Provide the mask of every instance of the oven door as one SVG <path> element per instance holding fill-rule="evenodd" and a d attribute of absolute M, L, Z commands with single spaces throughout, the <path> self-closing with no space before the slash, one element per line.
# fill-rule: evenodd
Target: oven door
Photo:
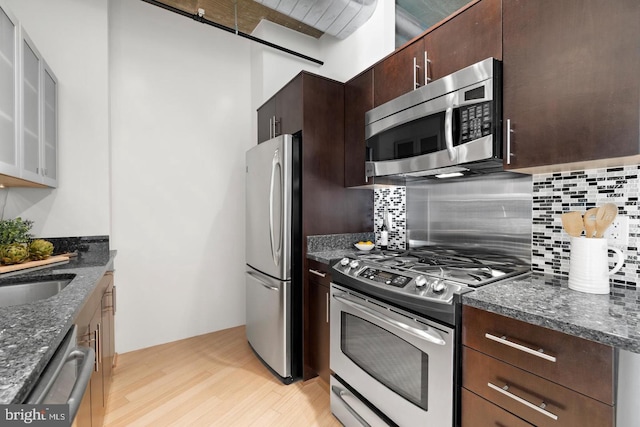
<path fill-rule="evenodd" d="M 428 425 L 439 426 L 451 426 L 453 421 L 453 394 L 454 330 L 447 327 L 401 310 L 332 283 L 331 288 L 331 335 L 330 363 L 332 371 L 370 404 L 400 426 Z"/>

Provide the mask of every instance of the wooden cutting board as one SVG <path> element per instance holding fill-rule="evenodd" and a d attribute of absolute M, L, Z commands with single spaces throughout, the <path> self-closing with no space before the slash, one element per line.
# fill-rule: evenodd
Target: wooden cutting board
<path fill-rule="evenodd" d="M 26 262 L 18 264 L 8 265 L 4 265 L 0 266 L 0 274 L 31 268 L 35 267 L 39 267 L 51 264 L 68 261 L 70 257 L 67 255 L 56 255 L 43 260 L 31 261 Z"/>

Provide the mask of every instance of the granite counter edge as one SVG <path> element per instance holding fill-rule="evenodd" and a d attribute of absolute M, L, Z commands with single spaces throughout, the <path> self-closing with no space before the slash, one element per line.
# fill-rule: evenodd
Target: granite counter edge
<path fill-rule="evenodd" d="M 462 304 L 491 312 L 538 326 L 543 327 L 574 336 L 636 353 L 640 353 L 640 341 L 632 338 L 628 338 L 562 321 L 552 318 L 530 313 L 520 310 L 489 302 L 476 299 L 471 294 L 462 296 Z"/>

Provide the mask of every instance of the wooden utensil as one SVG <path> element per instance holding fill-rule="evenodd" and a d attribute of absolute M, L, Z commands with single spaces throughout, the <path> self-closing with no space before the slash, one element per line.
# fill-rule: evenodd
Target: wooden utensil
<path fill-rule="evenodd" d="M 596 217 L 598 209 L 597 206 L 586 211 L 583 218 L 584 225 L 585 231 L 585 236 L 588 238 L 594 237 L 594 235 L 596 232 Z"/>
<path fill-rule="evenodd" d="M 572 237 L 579 237 L 582 233 L 584 226 L 582 215 L 580 212 L 575 211 L 571 211 L 561 215 L 561 219 L 564 230 Z"/>
<path fill-rule="evenodd" d="M 600 207 L 597 212 L 595 220 L 596 230 L 595 237 L 601 238 L 606 230 L 611 224 L 617 215 L 618 209 L 616 205 L 612 203 L 607 203 Z"/>

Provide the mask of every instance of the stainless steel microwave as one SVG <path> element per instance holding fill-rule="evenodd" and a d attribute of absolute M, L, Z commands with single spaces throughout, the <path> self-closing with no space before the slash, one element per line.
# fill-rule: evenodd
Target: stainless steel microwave
<path fill-rule="evenodd" d="M 493 58 L 489 58 L 458 71 L 368 111 L 365 116 L 365 133 L 367 149 L 366 177 L 395 175 L 410 176 L 429 176 L 447 173 L 490 172 L 502 169 L 501 123 L 502 117 L 501 80 L 501 62 Z"/>

